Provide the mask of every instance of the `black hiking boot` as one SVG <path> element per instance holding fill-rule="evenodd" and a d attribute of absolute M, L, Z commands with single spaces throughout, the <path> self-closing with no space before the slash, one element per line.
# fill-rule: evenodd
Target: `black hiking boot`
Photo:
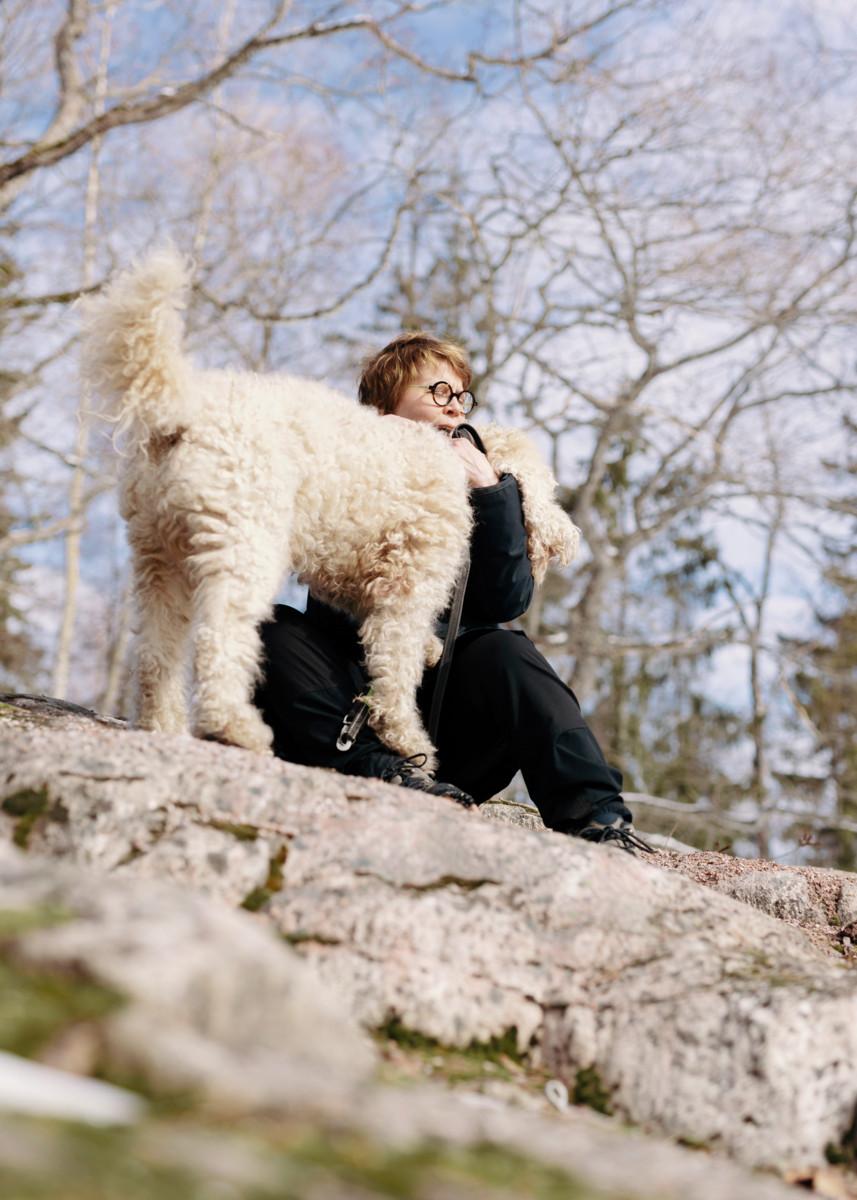
<path fill-rule="evenodd" d="M 650 845 L 635 832 L 632 821 L 632 814 L 622 801 L 617 799 L 609 801 L 593 810 L 583 827 L 575 831 L 573 835 L 588 841 L 613 845 L 635 856 L 637 852 L 654 853 L 654 848 Z"/>
<path fill-rule="evenodd" d="M 391 754 L 374 753 L 366 756 L 353 764 L 354 769 L 350 773 L 376 778 L 400 786 L 451 799 L 463 807 L 467 808 L 476 807 L 476 802 L 472 797 L 452 784 L 436 780 L 423 768 L 426 760 L 425 754 L 416 754 L 409 757 L 398 757 Z"/>

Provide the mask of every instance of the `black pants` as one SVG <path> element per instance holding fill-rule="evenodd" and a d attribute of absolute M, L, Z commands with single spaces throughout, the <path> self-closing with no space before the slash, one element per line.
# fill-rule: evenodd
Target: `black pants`
<path fill-rule="evenodd" d="M 482 802 L 501 791 L 520 769 L 530 796 L 548 827 L 572 829 L 581 825 L 596 806 L 618 797 L 623 783 L 620 772 L 609 766 L 584 720 L 574 693 L 564 684 L 525 634 L 503 629 L 483 629 L 463 633 L 456 642 L 438 731 L 439 779 L 450 782 Z M 321 629 L 296 610 L 278 605 L 274 619 L 260 628 L 265 654 L 264 674 L 254 700 L 274 734 L 274 751 L 279 757 L 306 765 L 331 767 L 350 774 L 362 774 L 360 760 L 373 753 L 390 753 L 367 725 L 349 751 L 338 752 L 335 745 L 344 715 L 366 684 L 357 642 Z M 427 671 L 417 700 L 427 720 L 435 673 Z"/>

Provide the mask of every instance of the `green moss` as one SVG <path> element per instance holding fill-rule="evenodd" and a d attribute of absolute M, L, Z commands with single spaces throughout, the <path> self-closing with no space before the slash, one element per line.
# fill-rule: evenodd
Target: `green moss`
<path fill-rule="evenodd" d="M 291 1152 L 296 1165 L 320 1168 L 333 1173 L 339 1183 L 359 1189 L 361 1195 L 416 1200 L 427 1194 L 455 1197 L 498 1197 L 524 1196 L 539 1200 L 594 1200 L 594 1194 L 560 1169 L 545 1165 L 492 1144 L 481 1144 L 471 1147 L 453 1147 L 430 1142 L 409 1151 L 395 1151 L 372 1142 L 359 1135 L 328 1137 L 316 1135 L 294 1145 Z"/>
<path fill-rule="evenodd" d="M 254 826 L 247 824 L 230 822 L 219 820 L 213 820 L 207 823 L 210 827 L 229 834 L 241 841 L 257 841 L 259 834 L 258 829 Z"/>
<path fill-rule="evenodd" d="M 30 1172 L 0 1168 L 0 1194 L 22 1200 L 110 1200 L 210 1200 L 215 1195 L 241 1196 L 241 1200 L 304 1200 L 312 1196 L 360 1196 L 362 1200 L 419 1200 L 430 1195 L 455 1200 L 507 1200 L 517 1196 L 540 1200 L 595 1200 L 596 1194 L 563 1171 L 491 1144 L 462 1148 L 428 1142 L 407 1151 L 395 1151 L 357 1133 L 328 1135 L 313 1129 L 278 1124 L 276 1132 L 263 1139 L 257 1130 L 212 1129 L 184 1123 L 181 1156 L 175 1156 L 175 1126 L 149 1121 L 139 1130 L 102 1130 L 42 1122 L 37 1127 L 39 1152 Z M 16 1121 L 19 1146 L 26 1146 L 31 1122 Z M 206 1151 L 214 1134 L 219 1150 L 213 1161 Z M 225 1176 L 218 1169 L 225 1156 L 232 1166 Z"/>
<path fill-rule="evenodd" d="M 38 815 L 46 810 L 48 802 L 47 786 L 36 789 L 23 789 L 4 798 L 0 807 L 8 814 L 14 816 L 23 816 Z"/>
<path fill-rule="evenodd" d="M 152 1154 L 140 1149 L 132 1132 L 121 1130 L 105 1130 L 41 1121 L 36 1131 L 40 1141 L 46 1140 L 51 1152 L 27 1171 L 0 1166 L 0 1195 L 21 1200 L 111 1200 L 121 1196 L 125 1200 L 204 1200 L 214 1194 L 215 1180 L 196 1178 L 190 1169 L 152 1160 Z M 29 1123 L 18 1122 L 24 1146 Z"/>
<path fill-rule="evenodd" d="M 261 887 L 252 890 L 244 899 L 240 906 L 247 911 L 254 912 L 260 911 L 267 903 L 270 899 L 271 894 Z"/>
<path fill-rule="evenodd" d="M 142 857 L 144 852 L 138 845 L 132 844 L 127 852 L 117 863 L 117 867 L 124 866 L 133 862 Z"/>
<path fill-rule="evenodd" d="M 709 1142 L 689 1137 L 680 1137 L 676 1139 L 677 1144 L 689 1149 L 699 1151 L 707 1151 L 711 1148 Z"/>
<path fill-rule="evenodd" d="M 839 1143 L 829 1143 L 825 1148 L 825 1154 L 828 1162 L 834 1165 L 844 1166 L 853 1172 L 857 1166 L 857 1108 L 855 1108 L 850 1125 L 843 1135 Z"/>
<path fill-rule="evenodd" d="M 0 942 L 29 932 L 33 930 L 52 926 L 71 919 L 72 914 L 58 906 L 49 904 L 20 910 L 0 909 Z"/>
<path fill-rule="evenodd" d="M 34 723 L 31 718 L 32 714 L 28 711 L 23 709 L 19 706 L 4 701 L 0 701 L 0 721 L 19 724 L 30 725 Z"/>
<path fill-rule="evenodd" d="M 828 1163 L 832 1165 L 838 1165 L 847 1166 L 851 1164 L 853 1160 L 853 1155 L 845 1148 L 832 1142 L 825 1145 L 825 1156 Z"/>
<path fill-rule="evenodd" d="M 284 880 L 283 867 L 287 857 L 287 847 L 284 843 L 269 860 L 269 872 L 264 884 L 252 890 L 242 902 L 241 907 L 253 913 L 264 908 L 274 894 L 282 890 Z"/>
<path fill-rule="evenodd" d="M 22 849 L 26 849 L 34 823 L 48 810 L 49 800 L 47 786 L 37 789 L 23 789 L 4 798 L 1 806 L 3 811 L 11 816 L 18 817 L 14 830 L 13 841 Z"/>
<path fill-rule="evenodd" d="M 484 1042 L 474 1041 L 464 1048 L 449 1047 L 432 1038 L 407 1028 L 399 1019 L 393 1017 L 374 1033 L 379 1043 L 392 1042 L 409 1053 L 425 1060 L 430 1071 L 450 1083 L 466 1082 L 484 1078 L 487 1071 L 496 1077 L 512 1079 L 516 1068 L 524 1068 L 527 1059 L 517 1050 L 517 1032 L 514 1026 L 503 1034 Z"/>
<path fill-rule="evenodd" d="M 64 1028 L 82 1021 L 98 1020 L 118 1008 L 123 1001 L 114 992 L 93 983 L 64 975 L 47 973 L 0 961 L 0 1048 L 26 1057 L 34 1055 Z"/>
<path fill-rule="evenodd" d="M 270 859 L 269 874 L 265 884 L 266 889 L 272 893 L 282 890 L 284 879 L 283 867 L 287 857 L 287 847 L 284 843 Z"/>
<path fill-rule="evenodd" d="M 524 1065 L 525 1057 L 518 1049 L 517 1027 L 511 1027 L 503 1034 L 493 1038 L 486 1042 L 472 1042 L 468 1048 L 468 1052 L 477 1054 L 492 1061 L 497 1061 L 504 1057 L 520 1065 Z"/>
<path fill-rule="evenodd" d="M 306 930 L 299 930 L 283 933 L 282 938 L 287 944 L 295 946 L 307 943 L 311 943 L 321 945 L 341 945 L 341 939 L 329 937 Z"/>
<path fill-rule="evenodd" d="M 443 1049 L 441 1043 L 434 1039 L 409 1029 L 397 1017 L 391 1017 L 385 1024 L 377 1029 L 376 1036 L 381 1039 L 393 1041 L 405 1049 L 436 1053 Z"/>
<path fill-rule="evenodd" d="M 817 980 L 811 975 L 798 969 L 792 970 L 780 963 L 776 963 L 764 949 L 753 946 L 746 946 L 743 952 L 743 962 L 739 960 L 724 972 L 724 979 L 733 982 L 749 982 L 774 988 L 786 987 L 791 988 L 801 988 L 806 994 L 816 994 L 819 990 Z"/>
<path fill-rule="evenodd" d="M 467 1054 L 477 1058 L 495 1061 L 503 1056 L 522 1064 L 524 1060 L 517 1048 L 517 1027 L 511 1027 L 502 1034 L 485 1042 L 473 1041 L 463 1050 L 451 1051 L 437 1040 L 409 1029 L 396 1017 L 392 1017 L 377 1030 L 377 1035 L 382 1038 L 394 1041 L 405 1048 L 429 1051 L 436 1053 L 446 1051 Z"/>
<path fill-rule="evenodd" d="M 593 1066 L 577 1071 L 572 1096 L 573 1104 L 586 1106 L 607 1116 L 614 1115 L 609 1092 L 604 1085 L 597 1068 Z"/>
<path fill-rule="evenodd" d="M 124 1064 L 117 1066 L 108 1060 L 97 1064 L 93 1071 L 94 1078 L 135 1094 L 145 1099 L 147 1115 L 154 1120 L 181 1120 L 199 1112 L 205 1102 L 204 1093 L 189 1086 L 179 1086 L 155 1080 L 137 1067 L 129 1067 Z"/>

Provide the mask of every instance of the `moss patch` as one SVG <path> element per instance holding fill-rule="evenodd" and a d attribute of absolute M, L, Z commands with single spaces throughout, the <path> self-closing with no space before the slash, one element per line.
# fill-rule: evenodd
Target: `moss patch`
<path fill-rule="evenodd" d="M 501 1035 L 484 1042 L 473 1041 L 463 1050 L 453 1050 L 434 1039 L 409 1029 L 397 1017 L 393 1017 L 377 1030 L 377 1037 L 393 1041 L 406 1048 L 435 1053 L 441 1052 L 466 1054 L 478 1059 L 496 1061 L 503 1057 L 522 1064 L 524 1060 L 517 1048 L 517 1027 L 510 1028 Z"/>
<path fill-rule="evenodd" d="M 119 1007 L 123 1001 L 116 993 L 93 983 L 63 975 L 37 971 L 6 961 L 0 961 L 0 1049 L 26 1057 L 33 1056 L 53 1038 L 70 1025 L 98 1020 Z"/>
<path fill-rule="evenodd" d="M 676 1139 L 677 1144 L 691 1150 L 703 1152 L 707 1152 L 711 1150 L 711 1146 L 710 1142 L 690 1137 L 683 1136 Z"/>
<path fill-rule="evenodd" d="M 26 849 L 34 823 L 48 810 L 49 800 L 47 786 L 37 789 L 23 789 L 4 798 L 0 808 L 10 816 L 17 817 L 12 841 L 22 849 Z"/>
<path fill-rule="evenodd" d="M 252 890 L 242 902 L 241 907 L 254 913 L 264 908 L 274 894 L 282 890 L 284 880 L 283 869 L 287 855 L 287 847 L 284 843 L 270 858 L 268 875 L 263 885 Z"/>
<path fill-rule="evenodd" d="M 40 1122 L 34 1132 L 38 1135 L 37 1148 L 46 1139 L 51 1151 L 43 1161 L 34 1162 L 30 1170 L 12 1169 L 0 1165 L 0 1195 L 26 1200 L 110 1200 L 120 1196 L 125 1200 L 201 1200 L 214 1194 L 213 1180 L 194 1179 L 194 1172 L 168 1163 L 153 1162 L 151 1152 L 141 1154 L 134 1135 L 121 1130 L 108 1131 L 52 1122 Z M 16 1125 L 23 1136 L 20 1140 L 26 1147 L 27 1130 L 37 1123 L 18 1121 Z"/>
<path fill-rule="evenodd" d="M 12 704 L 4 700 L 0 700 L 0 722 L 14 723 L 24 725 L 31 725 L 39 722 L 32 719 L 33 714 L 17 705 Z"/>
<path fill-rule="evenodd" d="M 0 942 L 39 929 L 59 924 L 72 918 L 72 914 L 59 906 L 51 905 L 42 905 L 36 907 L 18 910 L 10 909 L 0 909 Z"/>
<path fill-rule="evenodd" d="M 282 938 L 288 945 L 297 946 L 307 943 L 319 945 L 326 945 L 337 946 L 342 944 L 341 939 L 336 938 L 314 933 L 307 930 L 298 929 L 298 930 L 283 933 Z"/>
<path fill-rule="evenodd" d="M 443 1049 L 441 1043 L 418 1032 L 408 1029 L 398 1018 L 392 1017 L 376 1031 L 376 1037 L 382 1040 L 390 1040 L 407 1049 L 434 1053 Z"/>
<path fill-rule="evenodd" d="M 725 970 L 724 978 L 730 981 L 746 980 L 773 988 L 785 987 L 802 989 L 809 994 L 817 994 L 820 990 L 816 979 L 810 974 L 800 969 L 792 970 L 780 963 L 775 963 L 763 948 L 748 945 L 744 950 L 744 964 Z"/>
<path fill-rule="evenodd" d="M 333 1170 L 336 1180 L 374 1196 L 417 1200 L 426 1195 L 441 1195 L 452 1200 L 478 1197 L 531 1197 L 535 1200 L 594 1200 L 594 1194 L 560 1169 L 545 1165 L 492 1144 L 458 1148 L 430 1142 L 408 1152 L 395 1151 L 373 1143 L 358 1135 L 340 1137 L 311 1137 L 292 1146 L 292 1153 L 296 1166 Z"/>
<path fill-rule="evenodd" d="M 392 1018 L 375 1032 L 375 1038 L 388 1062 L 398 1063 L 404 1068 L 402 1073 L 413 1078 L 415 1074 L 429 1074 L 450 1084 L 484 1082 L 487 1077 L 525 1083 L 524 1075 L 532 1075 L 530 1081 L 540 1090 L 544 1083 L 543 1073 L 531 1071 L 524 1056 L 517 1050 L 517 1030 L 513 1027 L 502 1035 L 483 1042 L 474 1041 L 464 1048 L 449 1047 L 434 1039 L 409 1029 L 397 1018 Z"/>
<path fill-rule="evenodd" d="M 829 1143 L 825 1148 L 825 1154 L 827 1161 L 833 1165 L 842 1166 L 852 1171 L 857 1170 L 857 1107 L 855 1107 L 850 1124 L 839 1143 Z"/>
<path fill-rule="evenodd" d="M 206 823 L 209 827 L 222 832 L 228 833 L 240 841 L 254 841 L 258 840 L 259 832 L 257 828 L 249 824 L 245 824 L 220 820 L 213 820 Z"/>
<path fill-rule="evenodd" d="M 603 1082 L 597 1069 L 593 1066 L 577 1071 L 572 1096 L 572 1100 L 574 1104 L 588 1107 L 607 1116 L 613 1115 L 613 1110 L 610 1098 L 610 1094 Z"/>
<path fill-rule="evenodd" d="M 314 1129 L 279 1123 L 267 1132 L 247 1125 L 239 1132 L 182 1122 L 180 1147 L 175 1140 L 176 1126 L 150 1120 L 138 1129 L 108 1131 L 54 1123 L 17 1121 L 18 1145 L 26 1149 L 28 1132 L 37 1133 L 32 1170 L 0 1168 L 0 1194 L 22 1200 L 114 1200 L 210 1200 L 214 1196 L 239 1196 L 244 1200 L 302 1200 L 317 1196 L 359 1196 L 363 1200 L 422 1200 L 429 1196 L 442 1196 L 447 1200 L 507 1200 L 522 1196 L 534 1200 L 596 1200 L 596 1194 L 563 1171 L 491 1144 L 459 1149 L 429 1141 L 407 1152 L 393 1150 L 357 1133 L 325 1134 Z M 211 1154 L 212 1138 L 216 1139 L 217 1153 Z"/>

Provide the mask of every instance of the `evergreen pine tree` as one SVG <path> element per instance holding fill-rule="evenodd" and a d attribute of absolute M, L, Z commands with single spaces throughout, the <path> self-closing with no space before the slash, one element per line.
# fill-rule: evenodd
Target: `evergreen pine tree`
<path fill-rule="evenodd" d="M 838 506 L 850 517 L 842 535 L 824 541 L 827 563 L 823 576 L 831 597 L 816 610 L 817 633 L 812 638 L 787 642 L 798 663 L 792 683 L 798 701 L 815 730 L 817 749 L 823 753 L 834 804 L 830 828 L 822 832 L 821 856 L 834 865 L 851 870 L 857 869 L 857 834 L 835 826 L 840 823 L 857 824 L 857 490 L 852 490 Z M 857 422 L 846 418 L 844 425 L 851 451 L 844 465 L 830 466 L 853 488 L 857 481 Z M 792 791 L 801 792 L 800 763 L 789 781 Z M 816 780 L 810 774 L 806 781 L 809 788 Z"/>

